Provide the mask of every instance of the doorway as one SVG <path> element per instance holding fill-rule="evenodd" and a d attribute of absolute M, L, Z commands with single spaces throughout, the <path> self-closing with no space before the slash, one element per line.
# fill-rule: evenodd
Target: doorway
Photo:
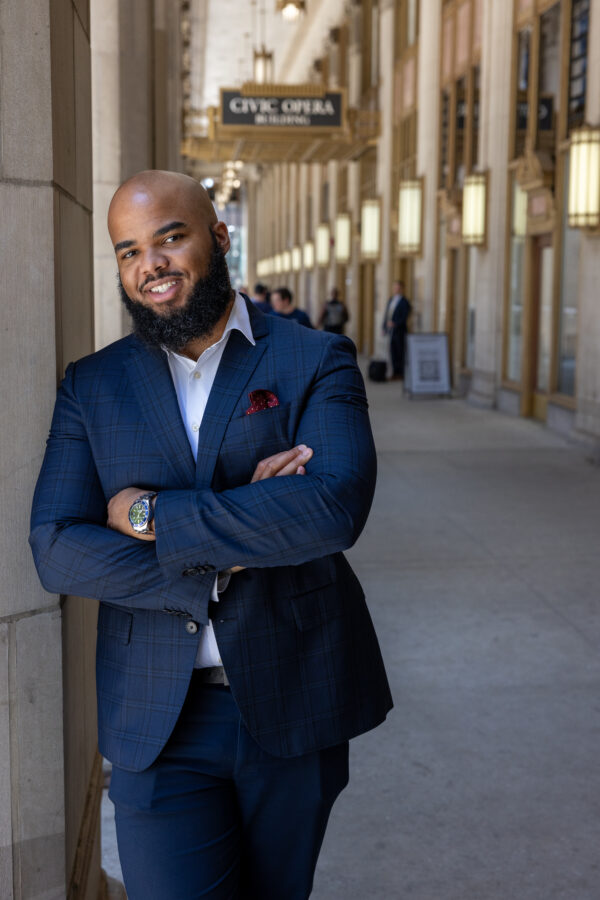
<path fill-rule="evenodd" d="M 553 318 L 554 276 L 554 254 L 553 237 L 551 233 L 532 238 L 531 263 L 529 326 L 529 339 L 525 344 L 525 352 L 528 358 L 524 362 L 523 407 L 522 412 L 544 422 L 547 416 L 548 397 L 550 392 Z"/>

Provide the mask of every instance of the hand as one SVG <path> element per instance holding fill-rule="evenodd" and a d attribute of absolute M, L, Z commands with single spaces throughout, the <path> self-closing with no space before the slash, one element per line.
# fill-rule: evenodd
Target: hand
<path fill-rule="evenodd" d="M 313 455 L 313 450 L 302 444 L 287 451 L 283 451 L 260 461 L 257 465 L 250 483 L 278 476 L 295 474 L 302 475 L 306 474 L 305 465 Z M 241 571 L 246 567 L 235 566 L 229 570 L 232 574 Z"/>
<path fill-rule="evenodd" d="M 136 487 L 130 487 L 120 491 L 111 498 L 108 504 L 108 518 L 107 525 L 114 530 L 116 530 L 128 536 L 147 541 L 155 541 L 154 526 L 154 519 L 150 526 L 152 531 L 145 534 L 141 534 L 134 531 L 129 521 L 128 515 L 131 504 L 138 498 L 149 492 L 148 489 L 143 489 Z"/>

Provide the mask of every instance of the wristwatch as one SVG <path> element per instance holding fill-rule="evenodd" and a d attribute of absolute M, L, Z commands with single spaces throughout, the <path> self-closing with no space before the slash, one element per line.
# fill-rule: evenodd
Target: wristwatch
<path fill-rule="evenodd" d="M 130 506 L 128 516 L 132 529 L 138 534 L 145 534 L 150 532 L 150 524 L 154 517 L 154 509 L 151 500 L 156 496 L 157 492 L 149 492 L 136 499 Z"/>

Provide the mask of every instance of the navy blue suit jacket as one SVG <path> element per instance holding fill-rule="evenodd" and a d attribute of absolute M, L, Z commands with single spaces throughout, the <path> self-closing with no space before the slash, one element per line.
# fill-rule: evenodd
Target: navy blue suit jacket
<path fill-rule="evenodd" d="M 155 760 L 175 725 L 189 685 L 200 633 L 191 636 L 184 626 L 189 618 L 205 624 L 215 572 L 240 564 L 248 568 L 232 577 L 213 618 L 220 653 L 242 718 L 256 741 L 274 756 L 291 757 L 341 742 L 380 723 L 392 704 L 380 653 L 361 587 L 341 551 L 354 543 L 366 520 L 375 485 L 375 457 L 362 378 L 355 362 L 353 344 L 346 338 L 303 329 L 276 316 L 265 316 L 248 303 L 255 347 L 237 330 L 230 334 L 201 424 L 197 464 L 192 456 L 165 354 L 129 336 L 69 366 L 60 388 L 33 506 L 30 542 L 41 581 L 48 591 L 98 599 L 97 686 L 100 752 L 119 766 L 141 771 Z M 156 490 L 156 543 L 142 542 L 106 528 L 107 501 L 128 485 Z M 249 484 L 258 460 L 302 442 L 315 450 L 305 476 L 283 476 Z M 278 397 L 279 405 L 246 416 L 250 390 L 267 389 Z"/>

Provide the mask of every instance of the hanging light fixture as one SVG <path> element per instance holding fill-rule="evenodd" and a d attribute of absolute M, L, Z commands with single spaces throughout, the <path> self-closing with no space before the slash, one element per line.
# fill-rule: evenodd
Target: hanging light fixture
<path fill-rule="evenodd" d="M 401 256 L 420 256 L 422 251 L 422 215 L 423 193 L 423 178 L 404 180 L 400 182 L 399 193 L 398 220 L 398 250 Z"/>
<path fill-rule="evenodd" d="M 292 272 L 299 272 L 302 267 L 302 250 L 300 246 L 295 246 L 292 250 L 291 254 L 292 268 Z"/>
<path fill-rule="evenodd" d="M 311 240 L 304 243 L 303 252 L 303 261 L 305 269 L 310 269 L 314 268 L 314 244 Z"/>
<path fill-rule="evenodd" d="M 347 213 L 341 213 L 337 215 L 335 225 L 335 258 L 337 263 L 345 265 L 349 263 L 351 258 L 351 216 Z"/>
<path fill-rule="evenodd" d="M 292 268 L 291 263 L 291 253 L 289 250 L 285 250 L 282 254 L 282 272 L 287 274 L 291 272 Z"/>
<path fill-rule="evenodd" d="M 369 199 L 362 202 L 361 213 L 361 255 L 364 260 L 377 260 L 380 254 L 381 236 L 381 205 L 379 199 Z"/>
<path fill-rule="evenodd" d="M 306 6 L 305 0 L 277 0 L 276 10 L 277 9 L 287 21 L 295 21 L 305 12 Z"/>
<path fill-rule="evenodd" d="M 330 259 L 330 229 L 328 223 L 322 223 L 317 227 L 316 242 L 316 255 L 317 265 L 323 267 L 329 265 Z"/>
<path fill-rule="evenodd" d="M 274 79 L 274 70 L 273 53 L 267 50 L 264 43 L 259 50 L 254 49 L 253 54 L 254 59 L 253 64 L 253 73 L 254 81 L 259 84 L 265 84 L 272 83 Z"/>
<path fill-rule="evenodd" d="M 473 173 L 465 177 L 463 191 L 462 222 L 462 238 L 465 245 L 485 247 L 487 237 L 487 187 L 488 177 L 487 173 Z"/>
<path fill-rule="evenodd" d="M 600 229 L 600 127 L 585 126 L 572 132 L 571 137 L 569 173 L 568 221 L 570 227 L 582 228 L 594 230 Z"/>

